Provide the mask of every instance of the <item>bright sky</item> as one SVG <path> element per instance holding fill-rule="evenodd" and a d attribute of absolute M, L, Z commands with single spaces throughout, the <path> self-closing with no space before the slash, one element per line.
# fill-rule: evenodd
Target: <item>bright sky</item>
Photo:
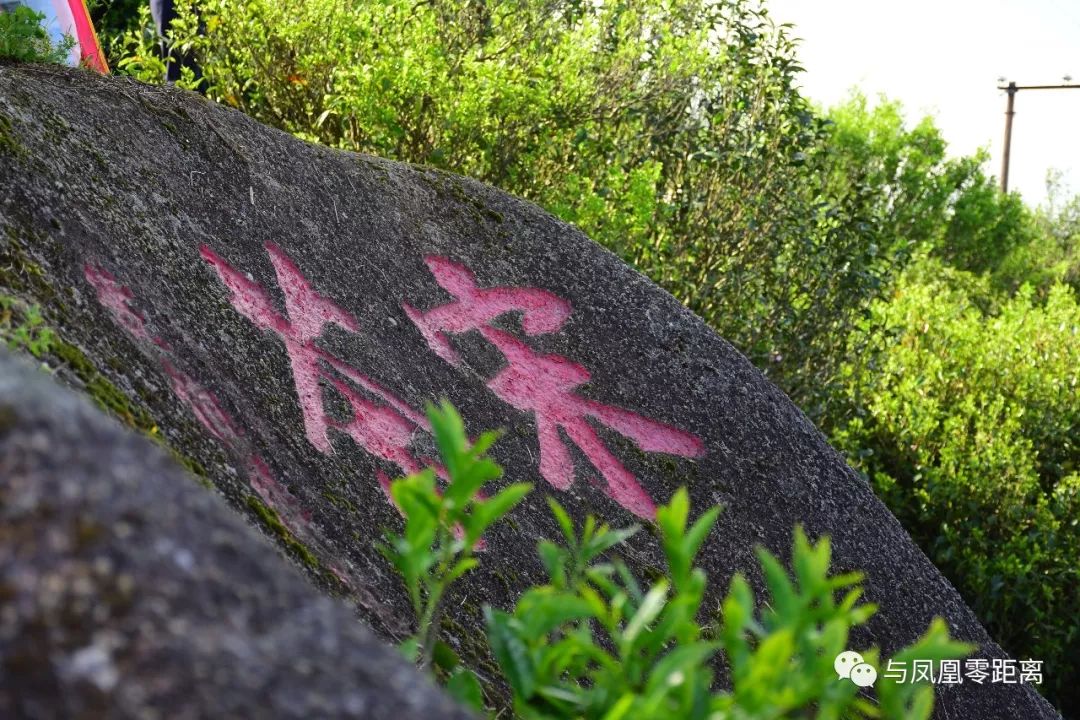
<path fill-rule="evenodd" d="M 980 147 L 988 147 L 992 159 L 987 171 L 996 177 L 1000 175 L 1006 95 L 997 88 L 999 76 L 1023 85 L 1061 84 L 1066 73 L 1074 77 L 1070 84 L 1080 84 L 1080 3 L 1075 0 L 908 0 L 902 2 L 875 0 L 766 0 L 774 21 L 794 23 L 794 35 L 802 39 L 799 56 L 806 72 L 801 80 L 805 95 L 826 107 L 841 101 L 855 85 L 872 99 L 880 93 L 902 102 L 911 123 L 928 114 L 933 115 L 953 154 L 968 154 Z M 1010 189 L 1019 190 L 1031 205 L 1044 200 L 1047 169 L 1060 169 L 1071 192 L 1080 192 L 1080 89 L 1020 91 L 1016 96 L 1009 181 Z"/>

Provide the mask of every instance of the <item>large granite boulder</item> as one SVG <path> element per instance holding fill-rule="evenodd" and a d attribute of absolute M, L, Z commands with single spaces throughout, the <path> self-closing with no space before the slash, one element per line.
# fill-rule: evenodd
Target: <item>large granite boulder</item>
<path fill-rule="evenodd" d="M 147 440 L 135 436 L 68 391 L 61 390 L 46 376 L 0 350 L 0 718 L 259 718 L 380 718 L 391 720 L 468 717 L 400 656 L 357 622 L 350 608 L 317 592 L 236 514 Z"/>
<path fill-rule="evenodd" d="M 1004 657 L 957 594 L 869 489 L 784 395 L 690 311 L 573 228 L 527 203 L 476 182 L 436 171 L 310 145 L 192 94 L 57 68 L 0 65 L 0 287 L 42 307 L 61 340 L 53 352 L 65 376 L 136 427 L 150 432 L 264 530 L 328 592 L 342 595 L 383 638 L 404 638 L 414 626 L 403 587 L 372 544 L 398 518 L 383 489 L 388 479 L 427 464 L 435 451 L 421 410 L 426 402 L 445 396 L 461 410 L 470 431 L 506 428 L 493 453 L 513 481 L 532 480 L 541 488 L 487 537 L 482 567 L 467 579 L 449 606 L 445 628 L 450 643 L 490 681 L 481 629 L 481 604 L 508 607 L 524 586 L 543 580 L 534 544 L 557 533 L 542 496 L 551 492 L 579 518 L 591 511 L 618 526 L 645 519 L 681 485 L 688 485 L 696 510 L 720 503 L 725 510 L 702 555 L 716 597 L 739 570 L 760 586 L 755 544 L 787 556 L 795 524 L 832 537 L 836 570 L 865 570 L 867 598 L 882 608 L 856 640 L 891 653 L 919 637 L 934 616 L 944 616 L 956 636 L 979 644 L 983 658 Z M 1029 685 L 967 683 L 940 689 L 941 717 L 1053 717 L 1053 712 Z M 641 532 L 626 551 L 637 570 L 648 577 L 663 565 L 651 534 Z"/>

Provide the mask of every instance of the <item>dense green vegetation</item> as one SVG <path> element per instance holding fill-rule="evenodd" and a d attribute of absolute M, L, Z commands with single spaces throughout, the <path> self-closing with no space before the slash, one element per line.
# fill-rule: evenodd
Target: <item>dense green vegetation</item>
<path fill-rule="evenodd" d="M 835 442 L 871 479 L 877 491 L 929 555 L 952 580 L 1001 644 L 1015 652 L 1044 659 L 1056 672 L 1048 679 L 1062 696 L 1075 691 L 1064 684 L 1074 674 L 1080 625 L 1080 469 L 1077 465 L 1080 404 L 1077 400 L 1080 369 L 1080 309 L 1075 292 L 1063 284 L 1052 285 L 1041 302 L 1028 284 L 1011 298 L 991 291 L 988 280 L 932 260 L 915 264 L 897 283 L 889 298 L 873 302 L 868 319 L 850 339 L 852 351 L 843 369 L 845 399 L 852 409 L 832 434 Z"/>
<path fill-rule="evenodd" d="M 75 44 L 73 37 L 65 36 L 62 42 L 54 44 L 43 24 L 45 16 L 28 7 L 19 5 L 9 12 L 0 12 L 0 58 L 22 62 L 64 63 Z"/>
<path fill-rule="evenodd" d="M 1080 201 L 1055 189 L 1047 206 L 1032 210 L 1016 195 L 1002 195 L 983 170 L 985 155 L 952 159 L 931 120 L 908 124 L 899 105 L 857 97 L 827 112 L 813 108 L 796 89 L 800 69 L 789 29 L 775 26 L 762 6 L 748 0 L 647 0 L 630 4 L 553 0 L 493 0 L 341 3 L 328 0 L 199 0 L 201 35 L 189 0 L 171 40 L 199 57 L 211 97 L 309 140 L 473 175 L 538 203 L 581 228 L 663 285 L 743 351 L 779 384 L 844 451 L 1012 654 L 1046 661 L 1048 695 L 1067 711 L 1080 712 L 1080 530 L 1077 399 L 1080 268 Z M 114 67 L 149 81 L 159 81 L 163 70 L 145 8 L 133 19 L 120 3 L 105 3 L 113 36 L 104 38 Z"/>
<path fill-rule="evenodd" d="M 693 562 L 721 511 L 710 507 L 689 527 L 689 494 L 682 488 L 656 514 L 657 530 L 667 562 L 667 575 L 644 588 L 626 564 L 611 552 L 640 528 L 614 530 L 589 515 L 580 531 L 557 501 L 548 500 L 562 534 L 561 544 L 543 539 L 537 548 L 550 582 L 524 590 L 511 613 L 485 607 L 488 642 L 511 696 L 515 716 L 526 720 L 717 720 L 785 717 L 926 719 L 933 709 L 934 691 L 928 683 L 901 683 L 882 675 L 873 686 L 873 701 L 853 682 L 838 683 L 833 659 L 848 648 L 849 631 L 870 617 L 877 608 L 860 600 L 859 573 L 829 576 L 830 548 L 827 537 L 813 545 L 797 527 L 792 556 L 793 577 L 775 556 L 760 548 L 758 554 L 771 597 L 759 611 L 748 581 L 736 573 L 719 615 L 703 625 L 707 575 Z M 488 432 L 471 445 L 460 416 L 445 400 L 441 408 L 428 407 L 428 415 L 449 483 L 441 492 L 433 468 L 393 482 L 391 493 L 405 520 L 402 532 L 389 532 L 382 550 L 402 575 L 418 617 L 418 633 L 401 644 L 406 656 L 445 678 L 447 689 L 466 705 L 501 716 L 496 688 L 489 688 L 487 700 L 477 676 L 437 637 L 441 605 L 448 587 L 479 564 L 474 551 L 486 529 L 503 518 L 532 488 L 527 484 L 512 484 L 488 499 L 480 494 L 486 484 L 501 477 L 501 468 L 485 455 L 498 436 Z M 892 658 L 902 663 L 917 658 L 934 662 L 963 657 L 974 647 L 949 640 L 946 624 L 938 618 L 920 640 Z M 716 690 L 710 660 L 721 654 L 731 671 L 732 689 Z M 885 667 L 873 649 L 860 654 L 876 667 Z"/>

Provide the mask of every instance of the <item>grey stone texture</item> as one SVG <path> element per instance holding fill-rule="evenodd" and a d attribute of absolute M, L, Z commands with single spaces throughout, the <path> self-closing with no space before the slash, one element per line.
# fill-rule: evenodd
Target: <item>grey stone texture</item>
<path fill-rule="evenodd" d="M 0 65 L 0 287 L 38 303 L 65 343 L 61 375 L 167 445 L 270 536 L 326 591 L 344 597 L 379 635 L 391 641 L 407 636 L 413 625 L 402 585 L 372 545 L 398 519 L 378 480 L 403 474 L 385 424 L 444 396 L 460 409 L 470 431 L 505 428 L 493 454 L 506 469 L 506 481 L 534 481 L 538 490 L 488 537 L 483 562 L 448 603 L 446 637 L 488 682 L 494 679 L 482 640 L 481 605 L 510 606 L 523 588 L 545 578 L 534 553 L 537 539 L 558 535 L 543 498 L 550 492 L 579 519 L 591 511 L 616 526 L 638 519 L 606 494 L 596 445 L 585 451 L 569 432 L 594 436 L 658 504 L 686 484 L 696 511 L 717 503 L 725 509 L 701 556 L 717 601 L 737 570 L 761 588 L 755 544 L 788 558 L 795 524 L 832 539 L 835 571 L 864 570 L 866 597 L 881 608 L 852 644 L 892 653 L 922 635 L 934 615 L 945 617 L 956 637 L 980 644 L 983 657 L 1004 657 L 956 592 L 866 485 L 795 406 L 740 354 L 678 302 L 572 227 L 528 203 L 466 178 L 308 144 L 189 93 L 58 68 Z M 478 288 L 540 289 L 570 304 L 564 322 L 533 325 L 518 312 L 502 312 L 479 327 L 447 333 L 457 363 L 438 355 L 413 318 L 454 300 L 424 262 L 431 255 L 472 269 Z M 307 387 L 307 405 L 326 407 L 326 423 L 343 427 L 362 409 L 353 429 L 383 434 L 362 442 L 337 429 L 308 432 L 283 331 L 287 300 L 267 244 L 289 258 L 314 292 L 336 307 L 321 306 L 294 284 L 289 320 L 347 314 L 355 321 L 329 325 L 302 341 L 320 369 L 321 387 Z M 648 442 L 668 432 L 647 424 L 638 443 L 594 418 L 553 430 L 542 473 L 537 417 L 521 400 L 573 396 L 692 434 L 702 442 L 702 454 L 657 452 Z M 938 691 L 939 718 L 1054 718 L 1053 710 L 1029 686 L 964 684 Z M 586 368 L 591 378 L 562 396 L 546 389 L 569 363 L 549 363 L 530 376 L 506 377 L 506 348 L 516 342 L 524 358 L 547 352 Z M 645 576 L 662 568 L 662 556 L 651 532 L 636 535 L 626 550 L 632 565 Z M 234 286 L 264 288 L 262 307 L 238 308 L 209 256 L 235 269 Z M 422 427 L 405 425 L 408 458 L 432 457 L 434 444 Z M 220 588 L 226 608 L 251 584 L 240 571 Z M 573 484 L 561 490 L 549 483 L 555 459 L 574 468 Z M 250 319 L 269 307 L 278 318 L 259 325 Z M 342 387 L 368 404 L 350 403 Z"/>
<path fill-rule="evenodd" d="M 0 718 L 298 718 L 465 718 L 470 717 L 355 619 L 351 608 L 318 592 L 236 513 L 148 441 L 131 433 L 37 370 L 0 349 Z"/>

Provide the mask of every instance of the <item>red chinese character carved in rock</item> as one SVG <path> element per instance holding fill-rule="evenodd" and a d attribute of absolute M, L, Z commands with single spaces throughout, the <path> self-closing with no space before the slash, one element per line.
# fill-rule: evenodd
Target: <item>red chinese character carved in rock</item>
<path fill-rule="evenodd" d="M 211 435 L 228 445 L 234 442 L 240 436 L 228 414 L 222 409 L 217 398 L 204 387 L 189 376 L 176 368 L 168 358 L 161 358 L 162 368 L 169 378 L 174 394 L 190 407 L 196 418 Z"/>
<path fill-rule="evenodd" d="M 116 321 L 138 340 L 149 340 L 149 335 L 142 315 L 128 304 L 134 298 L 130 289 L 120 284 L 113 275 L 103 268 L 89 263 L 84 266 L 84 275 L 87 280 L 94 288 L 97 294 L 99 302 L 110 311 Z"/>
<path fill-rule="evenodd" d="M 530 336 L 558 331 L 571 312 L 570 303 L 543 289 L 495 288 L 482 289 L 477 287 L 474 274 L 467 268 L 444 258 L 429 256 L 425 261 L 438 283 L 454 297 L 454 301 L 422 313 L 405 303 L 404 310 L 421 332 L 430 347 L 446 362 L 457 366 L 459 359 L 446 337 L 447 333 L 458 334 L 482 327 L 504 313 L 521 311 L 523 329 Z"/>
<path fill-rule="evenodd" d="M 486 384 L 501 399 L 520 410 L 534 414 L 540 447 L 540 473 L 555 488 L 566 490 L 574 479 L 573 457 L 559 435 L 560 427 L 606 480 L 606 494 L 630 512 L 649 520 L 655 516 L 655 503 L 634 476 L 605 445 L 587 417 L 634 441 L 644 451 L 666 453 L 684 457 L 700 457 L 705 449 L 698 437 L 647 418 L 576 395 L 575 390 L 591 378 L 586 368 L 561 356 L 540 354 L 515 336 L 490 326 L 490 322 L 506 312 L 521 312 L 524 332 L 528 335 L 556 332 L 572 311 L 569 303 L 547 291 L 533 288 L 479 288 L 470 269 L 444 258 L 428 257 L 425 261 L 438 283 L 454 297 L 450 303 L 422 312 L 406 304 L 403 309 L 418 328 L 430 347 L 446 361 L 456 365 L 460 360 L 449 343 L 447 335 L 477 330 L 502 353 L 508 365 Z"/>
<path fill-rule="evenodd" d="M 276 246 L 268 243 L 266 247 L 285 298 L 285 316 L 279 314 L 265 289 L 235 269 L 208 247 L 202 246 L 200 253 L 215 269 L 231 293 L 231 302 L 238 311 L 262 329 L 271 331 L 284 341 L 303 417 L 307 439 L 322 453 L 333 453 L 327 431 L 331 427 L 348 435 L 364 449 L 410 473 L 420 470 L 422 466 L 409 449 L 410 440 L 417 429 L 427 429 L 427 419 L 366 376 L 318 347 L 315 342 L 327 326 L 333 324 L 354 333 L 360 328 L 354 318 L 338 306 L 317 293 L 290 258 Z M 341 393 L 353 411 L 353 419 L 343 424 L 327 416 L 324 410 L 320 380 L 324 380 Z M 361 394 L 355 385 L 382 402 L 375 402 Z"/>
<path fill-rule="evenodd" d="M 84 268 L 84 275 L 97 293 L 99 301 L 110 311 L 116 321 L 137 340 L 150 343 L 152 352 L 157 356 L 176 396 L 190 408 L 198 422 L 214 437 L 230 450 L 239 454 L 249 452 L 248 443 L 243 433 L 212 392 L 177 367 L 171 358 L 171 347 L 162 337 L 150 337 L 143 315 L 129 304 L 135 298 L 129 288 L 120 284 L 106 269 L 88 263 Z M 303 509 L 298 499 L 276 479 L 267 463 L 258 454 L 250 454 L 243 465 L 250 484 L 265 504 L 276 512 L 283 525 L 295 536 L 306 542 L 318 544 L 319 540 L 311 525 L 311 513 Z M 329 568 L 343 585 L 351 588 L 353 584 L 345 572 L 336 564 L 328 564 Z"/>

